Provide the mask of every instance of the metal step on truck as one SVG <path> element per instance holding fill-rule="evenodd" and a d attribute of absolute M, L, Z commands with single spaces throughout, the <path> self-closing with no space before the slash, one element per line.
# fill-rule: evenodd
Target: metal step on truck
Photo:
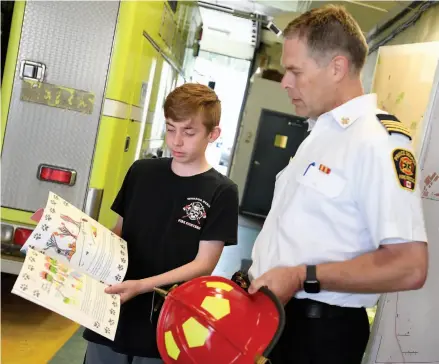
<path fill-rule="evenodd" d="M 1 272 L 18 274 L 23 261 L 20 249 L 31 233 L 35 225 L 29 217 L 38 209 L 45 206 L 49 191 L 56 193 L 107 227 L 112 227 L 117 217 L 109 208 L 130 165 L 136 160 L 152 153 L 163 146 L 164 131 L 163 102 L 168 91 L 189 79 L 198 52 L 202 31 L 201 15 L 196 1 L 127 1 L 59 2 L 45 1 L 11 2 L 5 1 L 1 3 L 2 12 L 1 157 Z"/>

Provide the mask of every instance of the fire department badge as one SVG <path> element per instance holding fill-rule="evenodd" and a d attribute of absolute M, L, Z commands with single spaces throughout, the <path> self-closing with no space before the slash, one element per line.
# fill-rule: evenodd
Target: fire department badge
<path fill-rule="evenodd" d="M 416 177 L 416 160 L 412 153 L 405 149 L 401 149 L 397 148 L 392 153 L 392 159 L 394 163 L 395 172 L 400 184 L 402 188 L 412 191 L 415 189 Z"/>
<path fill-rule="evenodd" d="M 207 215 L 204 207 L 202 203 L 197 201 L 184 206 L 183 210 L 184 210 L 186 214 L 183 218 L 188 218 L 192 221 L 197 221 L 199 225 L 201 219 L 205 219 Z"/>

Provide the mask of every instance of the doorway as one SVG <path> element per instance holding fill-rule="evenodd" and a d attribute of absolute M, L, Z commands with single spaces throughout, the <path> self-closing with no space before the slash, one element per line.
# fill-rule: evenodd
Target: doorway
<path fill-rule="evenodd" d="M 206 156 L 209 163 L 222 174 L 227 175 L 229 165 L 231 161 L 233 147 L 240 117 L 241 109 L 246 90 L 249 71 L 251 63 L 249 60 L 240 59 L 205 51 L 201 51 L 195 62 L 194 73 L 192 81 L 207 85 L 215 90 L 221 102 L 221 106 L 222 110 L 220 123 L 221 131 L 221 135 L 215 143 L 209 144 L 206 152 Z"/>
<path fill-rule="evenodd" d="M 255 144 L 250 162 L 250 166 L 241 205 L 241 213 L 262 217 L 266 217 L 270 209 L 273 196 L 276 176 L 289 162 L 290 158 L 294 156 L 298 148 L 307 134 L 308 125 L 303 118 L 265 109 L 263 109 L 261 113 Z"/>

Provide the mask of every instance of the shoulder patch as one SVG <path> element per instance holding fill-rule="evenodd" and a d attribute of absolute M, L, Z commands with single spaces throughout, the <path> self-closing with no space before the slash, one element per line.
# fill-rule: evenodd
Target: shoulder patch
<path fill-rule="evenodd" d="M 414 156 L 410 151 L 405 149 L 397 148 L 392 151 L 392 158 L 396 175 L 401 187 L 410 191 L 414 191 L 416 182 L 416 177 L 417 167 L 416 160 Z"/>
<path fill-rule="evenodd" d="M 411 140 L 412 140 L 412 136 L 410 130 L 401 123 L 394 115 L 386 114 L 378 114 L 376 115 L 378 119 L 390 135 L 394 133 L 399 134 L 401 134 L 407 137 Z"/>

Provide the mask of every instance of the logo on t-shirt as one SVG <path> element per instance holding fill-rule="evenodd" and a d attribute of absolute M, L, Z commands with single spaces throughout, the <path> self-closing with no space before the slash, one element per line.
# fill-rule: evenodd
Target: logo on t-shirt
<path fill-rule="evenodd" d="M 211 206 L 206 202 L 199 198 L 192 197 L 187 199 L 193 202 L 190 202 L 183 207 L 184 214 L 182 218 L 178 219 L 178 222 L 194 228 L 200 230 L 201 228 L 201 223 L 202 219 L 206 219 L 207 215 L 206 211 L 206 207 L 208 208 Z"/>

